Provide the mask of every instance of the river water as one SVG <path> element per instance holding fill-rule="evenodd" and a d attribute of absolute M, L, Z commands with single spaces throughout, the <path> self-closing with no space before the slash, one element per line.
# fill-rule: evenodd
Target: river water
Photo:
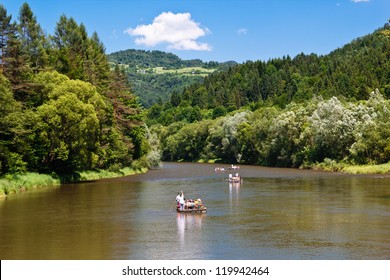
<path fill-rule="evenodd" d="M 243 184 L 229 184 L 227 180 L 229 171 L 215 174 L 214 169 L 217 165 L 189 163 L 164 163 L 161 169 L 138 175 L 78 184 L 67 184 L 53 189 L 37 190 L 9 196 L 0 202 L 0 259 L 91 259 L 95 260 L 120 259 L 138 260 L 143 259 L 274 259 L 278 260 L 303 259 L 345 260 L 390 259 L 390 176 L 360 176 L 302 170 L 241 166 L 240 173 L 244 178 Z M 186 198 L 201 199 L 208 208 L 207 214 L 177 214 L 174 208 L 173 203 L 178 191 L 184 191 Z"/>

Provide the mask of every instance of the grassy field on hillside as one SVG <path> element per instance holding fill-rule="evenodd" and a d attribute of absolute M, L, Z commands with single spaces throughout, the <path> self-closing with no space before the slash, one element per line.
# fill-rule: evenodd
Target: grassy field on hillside
<path fill-rule="evenodd" d="M 153 72 L 157 74 L 165 74 L 169 73 L 174 74 L 191 76 L 192 75 L 200 76 L 204 77 L 217 70 L 215 69 L 209 69 L 201 67 L 187 67 L 179 69 L 164 69 L 164 67 L 154 67 L 156 68 L 152 68 Z"/>

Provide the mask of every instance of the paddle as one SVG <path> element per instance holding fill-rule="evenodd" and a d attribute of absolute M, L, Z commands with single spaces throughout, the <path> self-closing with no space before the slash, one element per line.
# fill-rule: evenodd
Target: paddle
<path fill-rule="evenodd" d="M 171 205 L 170 209 L 172 209 L 172 207 L 178 204 L 177 203 L 176 201 L 172 204 L 174 205 Z"/>

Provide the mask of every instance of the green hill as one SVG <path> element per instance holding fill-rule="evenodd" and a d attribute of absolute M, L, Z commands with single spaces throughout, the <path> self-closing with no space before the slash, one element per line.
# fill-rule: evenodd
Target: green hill
<path fill-rule="evenodd" d="M 138 97 L 143 106 L 148 107 L 154 104 L 168 101 L 173 92 L 182 92 L 183 89 L 195 83 L 201 83 L 206 76 L 213 72 L 227 69 L 229 66 L 237 64 L 234 62 L 227 62 L 223 63 L 213 62 L 204 62 L 198 59 L 188 60 L 182 60 L 177 55 L 160 51 L 150 51 L 130 49 L 109 54 L 108 58 L 111 64 L 119 64 L 126 72 L 134 92 Z"/>

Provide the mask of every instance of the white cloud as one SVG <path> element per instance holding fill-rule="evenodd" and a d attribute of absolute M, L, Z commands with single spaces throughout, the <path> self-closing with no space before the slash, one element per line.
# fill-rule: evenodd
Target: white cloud
<path fill-rule="evenodd" d="M 371 0 L 351 0 L 352 2 L 357 3 L 365 2 L 369 2 Z"/>
<path fill-rule="evenodd" d="M 237 30 L 237 33 L 240 35 L 246 35 L 247 33 L 247 29 L 245 28 L 241 28 Z"/>
<path fill-rule="evenodd" d="M 192 20 L 190 13 L 179 13 L 175 14 L 171 12 L 163 12 L 155 18 L 151 24 L 143 25 L 139 25 L 134 28 L 128 28 L 124 32 L 136 38 L 135 43 L 139 45 L 151 46 L 155 46 L 161 43 L 168 43 L 168 49 L 185 50 L 194 50 L 207 51 L 211 50 L 211 46 L 206 43 L 201 43 L 197 41 L 197 39 L 211 32 L 208 29 L 200 27 L 200 24 Z"/>

